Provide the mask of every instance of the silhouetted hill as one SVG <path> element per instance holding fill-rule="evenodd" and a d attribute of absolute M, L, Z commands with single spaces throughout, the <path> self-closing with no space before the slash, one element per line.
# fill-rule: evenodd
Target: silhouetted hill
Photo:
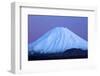
<path fill-rule="evenodd" d="M 34 52 L 34 50 L 32 54 L 32 52 L 28 52 L 28 60 L 32 61 L 33 60 L 47 60 L 60 59 L 73 59 L 84 58 L 88 58 L 88 51 L 87 50 L 83 50 L 74 48 L 73 49 L 69 49 L 63 52 L 53 53 L 46 53 Z"/>

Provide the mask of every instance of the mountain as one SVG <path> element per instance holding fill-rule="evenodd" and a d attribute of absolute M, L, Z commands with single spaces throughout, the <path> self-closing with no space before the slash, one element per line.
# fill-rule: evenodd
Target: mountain
<path fill-rule="evenodd" d="M 61 27 L 56 27 L 52 29 L 46 33 L 41 37 L 35 41 L 29 44 L 28 47 L 29 52 L 35 53 L 33 52 L 46 53 L 56 53 L 63 52 L 69 49 L 75 48 L 78 49 L 87 50 L 87 41 L 82 38 L 73 32 L 68 29 L 69 28 Z"/>

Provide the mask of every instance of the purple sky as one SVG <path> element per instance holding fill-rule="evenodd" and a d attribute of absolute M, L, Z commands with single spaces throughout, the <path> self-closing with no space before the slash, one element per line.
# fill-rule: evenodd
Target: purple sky
<path fill-rule="evenodd" d="M 87 34 L 88 36 L 88 17 L 80 17 L 76 16 L 78 17 L 74 16 L 52 16 L 48 15 L 50 16 L 46 15 L 42 16 L 44 15 L 28 15 L 28 43 L 30 43 L 36 40 L 48 31 L 55 27 L 60 27 L 58 26 L 62 27 L 60 26 L 65 27 L 66 27 L 70 30 L 77 34 L 79 36 L 86 40 L 88 39 Z"/>

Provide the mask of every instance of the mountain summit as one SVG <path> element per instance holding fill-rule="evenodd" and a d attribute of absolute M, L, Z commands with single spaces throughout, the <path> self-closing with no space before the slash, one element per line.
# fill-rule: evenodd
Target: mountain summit
<path fill-rule="evenodd" d="M 76 34 L 68 29 L 69 28 L 61 27 L 57 27 L 52 29 L 46 33 L 41 37 L 35 41 L 29 44 L 28 46 L 28 50 L 31 52 L 47 53 L 50 53 L 63 52 L 66 50 L 74 48 L 78 49 L 76 48 L 80 49 L 85 50 L 87 50 L 87 41 L 80 37 Z"/>

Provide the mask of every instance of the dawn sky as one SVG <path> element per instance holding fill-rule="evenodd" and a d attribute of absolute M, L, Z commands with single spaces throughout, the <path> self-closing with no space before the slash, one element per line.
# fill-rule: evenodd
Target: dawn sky
<path fill-rule="evenodd" d="M 52 28 L 59 27 L 65 27 L 77 34 L 79 36 L 86 40 L 88 39 L 88 35 L 87 37 L 88 33 L 88 17 L 80 17 L 76 16 L 78 17 L 74 16 L 52 16 L 48 15 L 50 16 L 46 15 L 44 16 L 42 15 L 28 15 L 28 43 L 30 43 L 36 40 L 48 31 L 52 29 Z"/>

